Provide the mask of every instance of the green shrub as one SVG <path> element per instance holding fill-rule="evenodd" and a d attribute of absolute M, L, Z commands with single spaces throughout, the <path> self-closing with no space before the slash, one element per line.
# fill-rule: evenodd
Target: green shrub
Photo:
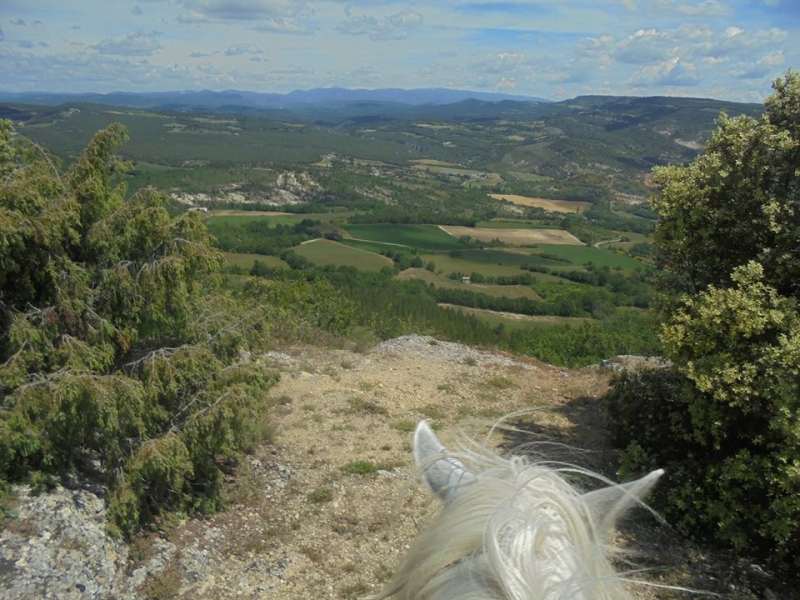
<path fill-rule="evenodd" d="M 268 343 L 270 307 L 229 297 L 215 285 L 214 275 L 222 262 L 200 217 L 189 212 L 172 218 L 168 211 L 169 197 L 149 188 L 128 199 L 118 176 L 127 167 L 112 154 L 128 134 L 117 124 L 97 133 L 78 161 L 64 174 L 57 173 L 50 158 L 13 133 L 9 122 L 0 122 L 0 329 L 0 482 L 28 479 L 35 487 L 75 470 L 109 488 L 111 528 L 128 536 L 141 526 L 164 524 L 174 515 L 217 509 L 221 504 L 222 474 L 269 429 L 264 423 L 265 396 L 277 376 L 249 357 Z"/>
<path fill-rule="evenodd" d="M 352 461 L 343 466 L 342 470 L 347 473 L 364 475 L 368 474 L 372 474 L 378 471 L 379 467 L 371 461 L 358 460 L 356 461 Z"/>
<path fill-rule="evenodd" d="M 668 371 L 620 376 L 605 399 L 616 443 L 624 447 L 623 468 L 638 471 L 663 466 L 669 474 L 657 492 L 663 511 L 687 534 L 706 537 L 736 549 L 742 554 L 788 570 L 800 568 L 800 286 L 800 213 L 797 159 L 800 142 L 800 74 L 791 72 L 776 82 L 761 119 L 721 117 L 704 153 L 689 165 L 657 168 L 653 179 L 662 186 L 662 195 L 651 202 L 659 217 L 654 237 L 664 269 L 660 284 L 663 319 L 661 338 L 665 355 L 676 366 Z"/>

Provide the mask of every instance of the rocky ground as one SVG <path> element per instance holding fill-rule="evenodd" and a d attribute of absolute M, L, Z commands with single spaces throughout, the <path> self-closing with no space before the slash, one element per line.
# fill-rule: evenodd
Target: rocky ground
<path fill-rule="evenodd" d="M 16 512 L 0 535 L 0 598 L 184 598 L 189 599 L 264 598 L 290 600 L 358 598 L 381 589 L 419 529 L 438 507 L 417 482 L 410 453 L 410 434 L 420 417 L 430 420 L 445 443 L 485 434 L 485 424 L 510 413 L 523 413 L 517 421 L 522 433 L 489 440 L 503 450 L 530 441 L 553 440 L 584 451 L 571 450 L 562 457 L 613 476 L 614 454 L 607 446 L 597 399 L 607 387 L 610 368 L 594 367 L 567 372 L 534 361 L 485 352 L 420 336 L 408 336 L 380 344 L 367 351 L 296 346 L 269 354 L 283 377 L 272 393 L 274 431 L 270 441 L 249 457 L 229 483 L 230 510 L 206 518 L 186 520 L 165 534 L 140 538 L 129 548 L 103 535 L 104 502 L 77 482 L 38 497 L 21 488 Z M 618 543 L 632 550 L 635 563 L 650 570 L 640 577 L 654 583 L 686 586 L 718 592 L 735 599 L 778 598 L 768 577 L 752 566 L 730 563 L 684 547 L 670 528 L 643 516 L 623 527 Z M 630 588 L 636 598 L 678 598 L 681 593 L 635 584 Z"/>

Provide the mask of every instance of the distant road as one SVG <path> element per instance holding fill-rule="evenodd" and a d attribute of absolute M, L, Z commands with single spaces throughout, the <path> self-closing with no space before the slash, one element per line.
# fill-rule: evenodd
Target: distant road
<path fill-rule="evenodd" d="M 600 248 L 600 246 L 605 244 L 609 244 L 622 241 L 622 238 L 614 238 L 616 239 L 603 240 L 599 241 L 594 244 L 594 247 L 599 248 Z"/>

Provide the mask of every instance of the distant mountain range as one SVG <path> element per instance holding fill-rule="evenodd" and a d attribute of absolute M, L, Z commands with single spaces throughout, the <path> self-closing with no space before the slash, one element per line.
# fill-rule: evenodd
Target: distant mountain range
<path fill-rule="evenodd" d="M 197 91 L 145 92 L 140 93 L 116 92 L 106 94 L 90 93 L 69 94 L 44 92 L 32 92 L 14 93 L 0 91 L 0 102 L 9 102 L 40 105 L 56 105 L 68 103 L 89 103 L 111 106 L 168 110 L 237 109 L 239 113 L 246 109 L 283 109 L 305 105 L 334 107 L 363 102 L 392 103 L 415 106 L 452 104 L 470 99 L 488 102 L 498 102 L 506 100 L 533 102 L 549 102 L 545 99 L 515 95 L 440 88 L 408 89 L 374 89 L 317 88 L 309 90 L 298 90 L 285 94 L 266 93 L 232 90 L 218 92 L 209 90 Z"/>

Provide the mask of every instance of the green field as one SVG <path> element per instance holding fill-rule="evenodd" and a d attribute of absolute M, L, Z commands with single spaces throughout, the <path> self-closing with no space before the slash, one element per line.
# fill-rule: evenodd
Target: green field
<path fill-rule="evenodd" d="M 644 267 L 644 264 L 630 257 L 618 254 L 603 248 L 597 248 L 590 246 L 543 245 L 538 248 L 545 252 L 568 260 L 575 265 L 582 265 L 591 261 L 594 265 L 601 267 L 607 266 L 611 268 L 620 268 L 624 270 L 636 270 Z"/>
<path fill-rule="evenodd" d="M 223 252 L 225 263 L 231 266 L 242 268 L 248 270 L 252 268 L 255 261 L 258 260 L 272 268 L 288 268 L 288 265 L 278 257 L 244 253 Z"/>
<path fill-rule="evenodd" d="M 568 324 L 577 326 L 590 321 L 590 319 L 581 317 L 564 317 L 544 315 L 538 316 L 519 315 L 488 310 L 457 306 L 446 304 L 440 304 L 440 306 L 453 310 L 459 311 L 464 314 L 475 316 L 493 326 L 501 324 L 508 329 L 514 330 L 523 329 L 530 329 L 533 327 L 547 327 L 558 326 Z"/>
<path fill-rule="evenodd" d="M 468 259 L 464 257 L 460 258 L 455 258 L 448 255 L 436 254 L 423 254 L 421 257 L 425 263 L 432 261 L 436 266 L 437 273 L 440 271 L 446 275 L 456 272 L 467 274 L 474 272 L 487 276 L 510 276 L 519 275 L 521 272 L 518 265 L 500 264 L 490 262 Z M 539 277 L 538 272 L 535 276 Z"/>
<path fill-rule="evenodd" d="M 435 225 L 410 225 L 388 224 L 369 224 L 367 225 L 349 225 L 345 226 L 346 231 L 354 238 L 387 244 L 392 244 L 418 248 L 432 251 L 464 248 L 458 241 Z"/>
<path fill-rule="evenodd" d="M 361 270 L 376 272 L 387 266 L 391 267 L 394 263 L 389 259 L 368 251 L 363 250 L 325 239 L 316 239 L 292 248 L 297 254 L 306 258 L 313 263 L 319 266 L 350 266 Z"/>
<path fill-rule="evenodd" d="M 410 268 L 398 274 L 397 279 L 419 279 L 440 288 L 462 289 L 497 297 L 520 298 L 541 299 L 540 295 L 535 292 L 531 287 L 522 285 L 503 285 L 481 284 L 474 283 L 466 284 L 426 270 L 417 268 Z M 537 279 L 540 274 L 536 274 Z"/>
<path fill-rule="evenodd" d="M 210 212 L 207 219 L 212 219 L 217 223 L 221 224 L 240 225 L 252 220 L 267 220 L 271 226 L 280 224 L 285 225 L 293 225 L 307 219 L 324 222 L 342 221 L 355 214 L 351 211 L 347 211 L 327 213 L 287 214 L 279 214 L 275 215 L 259 214 L 258 212 L 240 211 L 230 215 L 231 211 Z"/>

